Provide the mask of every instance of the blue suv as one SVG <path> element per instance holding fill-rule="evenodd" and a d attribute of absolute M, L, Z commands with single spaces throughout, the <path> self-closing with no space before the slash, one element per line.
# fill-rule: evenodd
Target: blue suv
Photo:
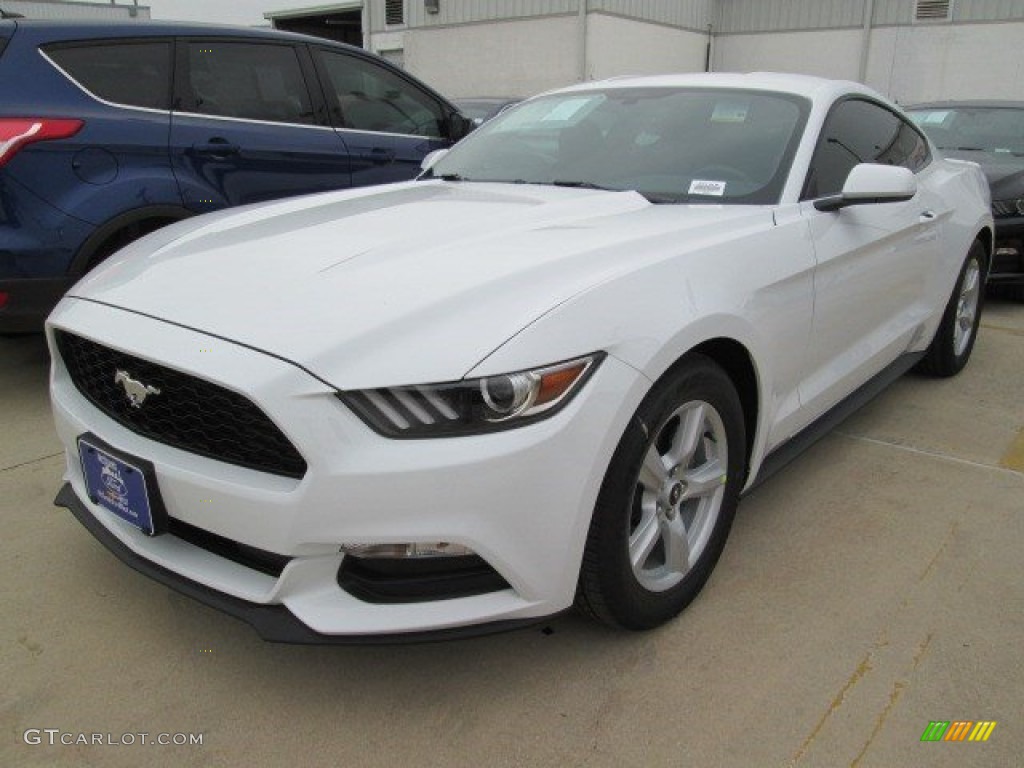
<path fill-rule="evenodd" d="M 42 330 L 42 321 L 66 290 L 93 266 L 124 245 L 166 224 L 209 211 L 292 195 L 414 178 L 426 153 L 451 145 L 472 127 L 445 98 L 382 59 L 352 47 L 310 37 L 268 30 L 158 23 L 76 23 L 0 20 L 0 333 Z"/>

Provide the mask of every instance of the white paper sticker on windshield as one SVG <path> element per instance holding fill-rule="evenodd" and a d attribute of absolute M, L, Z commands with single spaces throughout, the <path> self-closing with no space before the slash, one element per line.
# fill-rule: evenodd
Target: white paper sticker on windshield
<path fill-rule="evenodd" d="M 748 104 L 741 102 L 717 102 L 710 120 L 714 123 L 740 123 L 745 122 L 748 111 Z"/>
<path fill-rule="evenodd" d="M 727 182 L 722 181 L 704 180 L 699 180 L 695 179 L 691 183 L 688 194 L 692 194 L 722 197 L 726 189 Z"/>
<path fill-rule="evenodd" d="M 558 104 L 546 115 L 542 119 L 542 121 L 566 121 L 570 119 L 582 108 L 593 100 L 589 97 L 583 98 L 569 99 Z"/>

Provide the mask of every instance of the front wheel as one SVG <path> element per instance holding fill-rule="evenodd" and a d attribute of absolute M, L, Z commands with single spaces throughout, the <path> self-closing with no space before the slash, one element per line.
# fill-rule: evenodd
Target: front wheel
<path fill-rule="evenodd" d="M 976 339 L 984 300 L 984 282 L 986 257 L 984 247 L 979 241 L 975 241 L 969 250 L 935 336 L 924 357 L 919 364 L 919 370 L 932 376 L 949 377 L 960 372 L 968 362 Z"/>
<path fill-rule="evenodd" d="M 603 482 L 589 532 L 577 593 L 577 605 L 585 612 L 606 623 L 630 629 L 653 628 L 674 617 L 694 599 L 704 585 L 720 555 L 731 526 L 745 474 L 746 448 L 743 412 L 735 386 L 722 369 L 705 356 L 691 355 L 656 385 L 643 401 L 618 445 Z"/>

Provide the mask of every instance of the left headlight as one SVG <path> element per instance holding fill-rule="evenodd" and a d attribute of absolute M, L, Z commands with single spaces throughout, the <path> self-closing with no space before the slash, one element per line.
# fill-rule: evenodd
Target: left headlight
<path fill-rule="evenodd" d="M 568 361 L 524 371 L 456 382 L 342 392 L 337 396 L 374 430 L 387 437 L 402 438 L 448 437 L 483 433 L 526 425 L 552 415 L 571 400 L 603 359 L 603 353 L 596 353 Z"/>

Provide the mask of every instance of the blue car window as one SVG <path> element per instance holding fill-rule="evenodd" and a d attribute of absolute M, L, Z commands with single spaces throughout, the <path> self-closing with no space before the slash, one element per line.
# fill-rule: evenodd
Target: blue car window
<path fill-rule="evenodd" d="M 416 89 L 396 74 L 383 67 L 357 57 L 320 51 L 330 85 L 336 96 L 342 124 L 346 127 L 361 130 L 433 137 L 442 137 L 444 122 L 442 111 L 436 101 Z"/>
<path fill-rule="evenodd" d="M 101 44 L 83 44 L 52 46 L 45 49 L 45 53 L 74 80 L 96 97 L 116 104 L 155 109 L 167 109 L 169 105 L 171 58 L 170 42 L 105 42 Z"/>
<path fill-rule="evenodd" d="M 193 111 L 203 114 L 277 122 L 309 124 L 315 122 L 310 98 L 295 49 L 290 46 L 212 41 L 189 42 L 188 50 L 189 82 L 194 98 Z"/>

